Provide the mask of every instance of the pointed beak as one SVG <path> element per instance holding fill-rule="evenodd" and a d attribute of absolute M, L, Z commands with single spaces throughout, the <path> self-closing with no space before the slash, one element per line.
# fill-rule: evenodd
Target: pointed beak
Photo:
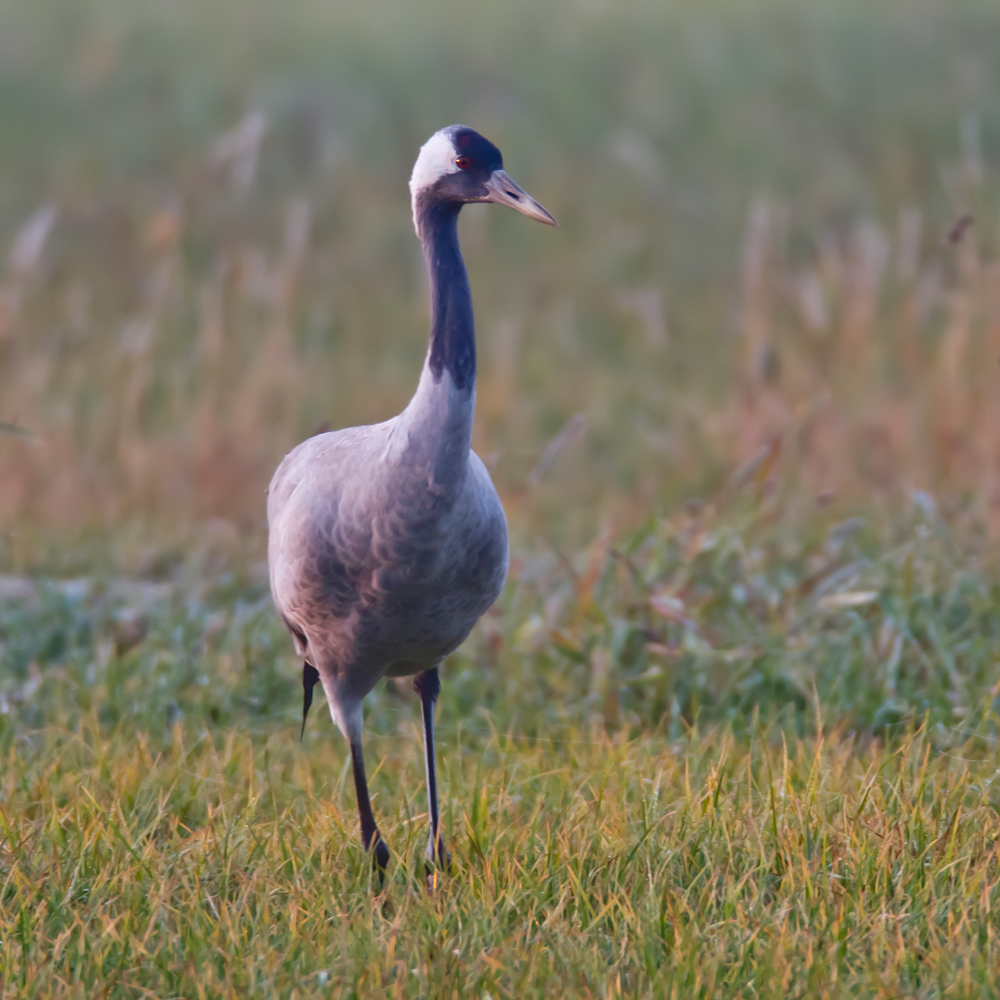
<path fill-rule="evenodd" d="M 494 171 L 485 184 L 489 194 L 482 200 L 508 206 L 528 217 L 548 225 L 557 226 L 555 218 L 508 176 L 504 170 L 499 169 Z"/>

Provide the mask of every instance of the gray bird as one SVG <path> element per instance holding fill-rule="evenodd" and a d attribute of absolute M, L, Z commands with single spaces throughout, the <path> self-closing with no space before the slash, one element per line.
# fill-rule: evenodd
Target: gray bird
<path fill-rule="evenodd" d="M 315 682 L 321 682 L 334 720 L 350 744 L 363 843 L 381 876 L 390 856 L 372 815 L 362 753 L 362 700 L 381 678 L 415 675 L 414 687 L 421 699 L 431 831 L 427 858 L 448 865 L 439 822 L 433 737 L 434 706 L 440 690 L 438 665 L 461 644 L 501 591 L 508 567 L 507 525 L 502 505 L 484 465 L 470 447 L 476 395 L 476 357 L 472 300 L 457 233 L 458 214 L 465 203 L 495 202 L 552 226 L 556 219 L 505 174 L 500 150 L 472 129 L 456 125 L 438 131 L 421 148 L 410 181 L 414 225 L 423 248 L 430 284 L 431 323 L 428 350 L 416 393 L 401 414 L 382 423 L 320 434 L 301 443 L 286 456 L 275 473 L 268 490 L 269 564 L 272 597 L 304 662 L 303 732 Z"/>

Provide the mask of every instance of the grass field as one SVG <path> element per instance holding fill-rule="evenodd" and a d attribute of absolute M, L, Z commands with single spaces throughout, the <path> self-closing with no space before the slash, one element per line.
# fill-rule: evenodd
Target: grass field
<path fill-rule="evenodd" d="M 1000 985 L 997 916 L 1000 868 L 1000 642 L 996 583 L 987 565 L 961 556 L 950 532 L 926 506 L 900 519 L 895 538 L 876 537 L 860 523 L 842 523 L 796 548 L 771 508 L 749 505 L 657 520 L 618 544 L 598 541 L 573 569 L 552 554 L 521 561 L 503 602 L 447 667 L 439 716 L 444 822 L 455 868 L 428 893 L 420 873 L 427 829 L 417 702 L 407 687 L 379 687 L 366 719 L 376 813 L 394 856 L 385 890 L 376 895 L 357 836 L 346 749 L 325 713 L 315 713 L 302 746 L 296 742 L 301 688 L 261 577 L 210 576 L 203 565 L 164 584 L 80 579 L 57 586 L 6 577 L 2 622 L 6 675 L 0 697 L 3 991 L 6 996 L 826 996 L 993 996 Z"/>
<path fill-rule="evenodd" d="M 1000 994 L 1000 391 L 999 12 L 987 0 L 570 2 L 477 5 L 238 0 L 0 0 L 0 519 L 0 997 L 992 997 Z M 455 867 L 428 891 L 420 863 L 427 832 L 418 705 L 407 684 L 380 684 L 366 707 L 366 750 L 376 813 L 394 858 L 381 894 L 359 845 L 347 750 L 326 712 L 316 710 L 299 745 L 300 668 L 269 601 L 264 563 L 263 489 L 281 454 L 314 429 L 386 418 L 407 401 L 424 353 L 426 304 L 405 185 L 419 143 L 449 121 L 465 121 L 499 142 L 510 173 L 560 218 L 553 232 L 498 210 L 467 211 L 462 232 L 478 314 L 480 377 L 476 440 L 508 508 L 514 555 L 506 593 L 444 670 L 439 739 L 444 826 Z"/>

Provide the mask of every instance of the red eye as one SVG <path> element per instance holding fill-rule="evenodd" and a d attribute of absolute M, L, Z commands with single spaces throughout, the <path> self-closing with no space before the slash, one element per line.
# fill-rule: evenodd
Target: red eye
<path fill-rule="evenodd" d="M 460 156 L 455 161 L 457 166 L 462 170 L 467 170 L 471 165 L 471 161 L 469 157 L 465 156 Z"/>

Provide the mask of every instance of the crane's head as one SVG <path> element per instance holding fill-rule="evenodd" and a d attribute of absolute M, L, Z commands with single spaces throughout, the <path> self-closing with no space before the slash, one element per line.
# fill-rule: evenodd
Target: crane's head
<path fill-rule="evenodd" d="M 509 206 L 529 217 L 549 225 L 556 225 L 555 218 L 506 174 L 499 149 L 474 130 L 460 125 L 452 125 L 437 132 L 421 147 L 410 181 L 410 188 L 416 214 L 417 201 L 425 199 L 458 205 L 477 202 L 493 202 Z"/>

